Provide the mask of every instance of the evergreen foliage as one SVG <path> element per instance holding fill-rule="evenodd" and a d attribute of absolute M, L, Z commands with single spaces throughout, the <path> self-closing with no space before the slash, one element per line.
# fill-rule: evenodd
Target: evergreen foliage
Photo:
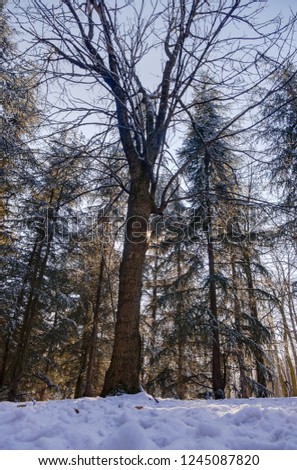
<path fill-rule="evenodd" d="M 238 55 L 227 63 L 220 82 L 212 71 L 212 60 L 205 68 L 197 59 L 201 32 L 195 28 L 197 1 L 190 12 L 187 1 L 179 13 L 182 24 L 178 26 L 174 8 L 151 17 L 150 22 L 139 24 L 130 49 L 127 31 L 122 46 L 110 24 L 113 20 L 104 2 L 75 3 L 77 12 L 68 0 L 49 11 L 44 4 L 34 0 L 32 8 L 42 24 L 53 27 L 53 37 L 62 40 L 61 21 L 66 10 L 72 27 L 63 29 L 67 38 L 60 48 L 55 39 L 40 41 L 49 55 L 29 60 L 30 50 L 19 54 L 8 15 L 1 13 L 2 28 L 1 75 L 3 96 L 1 106 L 1 171 L 4 181 L 1 193 L 0 217 L 2 225 L 3 306 L 0 318 L 0 399 L 16 400 L 64 398 L 138 392 L 140 385 L 155 396 L 179 398 L 297 396 L 296 222 L 297 132 L 297 81 L 295 68 L 287 63 L 272 74 L 270 61 L 260 62 L 265 74 L 244 96 L 252 100 L 263 81 L 274 83 L 271 93 L 261 98 L 262 116 L 247 124 L 238 108 L 236 118 L 230 118 L 231 110 L 224 105 L 241 95 L 234 80 L 232 92 L 228 90 L 229 74 L 239 74 Z M 170 23 L 164 38 L 164 53 L 166 57 L 161 85 L 153 94 L 143 87 L 136 73 L 140 56 L 152 47 L 141 43 L 157 17 Z M 256 187 L 254 171 L 276 191 L 273 201 Z M 171 149 L 167 134 L 180 138 L 179 123 L 184 133 L 178 151 Z M 91 108 L 84 94 L 93 90 L 99 81 L 101 95 L 92 97 Z M 73 82 L 82 87 L 81 100 L 71 95 Z M 211 40 L 204 51 L 205 57 L 218 35 L 209 29 Z M 41 113 L 41 96 L 46 96 L 48 85 L 50 99 Z M 50 88 L 51 78 L 57 80 L 58 97 Z M 186 95 L 192 91 L 193 102 L 185 105 Z M 77 28 L 73 44 L 67 37 Z M 222 28 L 229 14 L 223 10 Z M 87 123 L 92 134 L 82 133 Z M 130 52 L 135 63 L 129 64 Z"/>

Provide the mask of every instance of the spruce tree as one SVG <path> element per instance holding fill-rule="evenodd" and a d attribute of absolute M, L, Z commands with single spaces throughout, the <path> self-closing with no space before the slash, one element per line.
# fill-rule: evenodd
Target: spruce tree
<path fill-rule="evenodd" d="M 218 306 L 218 290 L 222 280 L 217 264 L 218 250 L 216 239 L 216 227 L 219 223 L 219 220 L 223 215 L 226 202 L 230 197 L 236 186 L 236 180 L 234 166 L 235 158 L 231 151 L 227 141 L 220 132 L 224 125 L 222 111 L 218 105 L 219 101 L 219 94 L 210 86 L 211 80 L 204 76 L 204 82 L 195 97 L 192 116 L 192 122 L 180 154 L 181 159 L 188 164 L 186 172 L 192 195 L 191 202 L 195 212 L 193 223 L 201 226 L 205 235 L 208 270 L 207 284 L 209 299 L 208 309 L 211 328 L 212 342 L 212 387 L 215 398 L 224 398 L 225 379 L 223 371 L 220 331 L 220 314 Z"/>

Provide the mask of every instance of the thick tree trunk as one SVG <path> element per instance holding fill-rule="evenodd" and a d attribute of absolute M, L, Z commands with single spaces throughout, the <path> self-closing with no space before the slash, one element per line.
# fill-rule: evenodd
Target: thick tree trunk
<path fill-rule="evenodd" d="M 119 276 L 119 291 L 117 315 L 113 353 L 110 366 L 105 377 L 105 381 L 101 395 L 105 396 L 118 393 L 138 393 L 140 389 L 141 351 L 141 340 L 139 331 L 141 295 L 142 291 L 142 275 L 147 247 L 147 226 L 152 207 L 151 198 L 149 192 L 149 181 L 143 174 L 132 180 L 129 197 L 124 246 Z"/>

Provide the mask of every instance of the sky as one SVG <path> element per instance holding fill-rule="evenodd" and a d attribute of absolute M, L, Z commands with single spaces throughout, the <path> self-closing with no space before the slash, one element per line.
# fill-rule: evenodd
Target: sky
<path fill-rule="evenodd" d="M 155 90 L 160 81 L 161 64 L 167 59 L 161 46 L 162 51 L 155 48 L 144 57 L 139 64 L 138 71 L 140 77 L 143 83 L 151 92 Z M 290 8 L 294 10 L 293 2 L 295 5 L 295 13 L 296 11 L 296 2 L 293 0 L 284 0 L 280 2 L 279 0 L 264 0 L 260 1 L 255 0 L 255 9 L 260 7 L 264 9 L 258 16 L 260 21 L 265 21 L 271 19 L 281 11 L 285 19 L 289 17 L 290 12 Z M 78 92 L 73 90 L 74 96 L 85 97 L 90 101 L 90 97 L 99 96 L 97 92 L 93 93 L 93 89 L 88 97 L 87 95 L 87 85 L 81 85 Z M 239 30 L 229 26 L 226 30 L 226 34 L 234 34 L 243 33 L 243 30 Z M 139 11 L 142 0 L 129 0 L 127 2 L 135 6 Z M 144 15 L 151 12 L 151 2 L 144 2 Z M 44 0 L 45 4 L 57 6 L 61 4 L 60 0 Z M 128 7 L 127 14 L 125 9 L 122 17 L 127 24 L 132 19 L 126 17 L 132 10 Z M 33 2 L 29 0 L 19 2 L 26 11 L 26 5 L 31 6 Z M 8 0 L 8 6 L 14 12 L 14 1 L 18 3 L 18 0 Z M 54 96 L 58 96 L 58 87 L 56 87 L 55 94 L 52 88 L 52 101 L 55 101 Z M 25 47 L 25 41 L 19 40 L 18 43 L 21 49 Z M 113 4 L 114 2 L 109 0 L 106 4 Z M 215 56 L 221 52 L 214 51 Z M 241 1 L 242 4 L 248 3 L 244 0 Z M 166 1 L 160 3 L 160 5 L 165 4 L 166 6 Z M 120 4 L 124 3 L 124 0 L 120 0 Z M 66 88 L 70 90 L 69 83 Z M 38 22 L 34 22 L 35 27 Z M 241 23 L 240 28 L 244 28 Z M 76 105 L 79 106 L 78 100 Z M 93 120 L 96 121 L 95 115 Z M 86 122 L 90 122 L 89 118 Z M 249 6 L 249 9 L 254 8 Z M 215 3 L 217 1 L 211 0 Z M 249 35 L 252 33 L 249 31 Z"/>

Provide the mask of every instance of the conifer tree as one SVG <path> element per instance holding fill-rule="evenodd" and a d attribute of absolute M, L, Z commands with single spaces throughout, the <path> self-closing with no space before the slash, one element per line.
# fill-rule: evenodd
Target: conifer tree
<path fill-rule="evenodd" d="M 196 95 L 194 103 L 194 109 L 191 126 L 182 148 L 180 155 L 183 161 L 188 161 L 187 174 L 192 194 L 192 205 L 195 210 L 196 218 L 193 222 L 197 224 L 199 222 L 205 234 L 208 269 L 207 287 L 209 294 L 209 321 L 211 325 L 212 343 L 212 385 L 215 398 L 224 398 L 225 379 L 223 371 L 222 354 L 220 340 L 220 315 L 218 307 L 218 289 L 223 280 L 217 265 L 218 247 L 216 243 L 215 231 L 220 218 L 224 217 L 225 201 L 231 195 L 236 185 L 236 180 L 234 167 L 235 157 L 229 149 L 228 142 L 219 134 L 224 125 L 222 113 L 217 104 L 220 96 L 207 84 L 212 82 L 204 76 L 204 83 Z"/>
<path fill-rule="evenodd" d="M 221 1 L 216 5 L 206 1 L 190 0 L 169 1 L 165 4 L 158 2 L 145 8 L 143 2 L 125 2 L 122 6 L 110 0 L 89 0 L 85 2 L 64 0 L 55 6 L 35 0 L 27 10 L 19 0 L 15 0 L 17 20 L 31 42 L 29 49 L 40 66 L 41 76 L 49 84 L 58 81 L 62 91 L 61 106 L 56 102 L 54 114 L 69 121 L 69 126 L 89 123 L 92 116 L 107 129 L 117 130 L 129 174 L 126 227 L 126 237 L 123 247 L 119 286 L 117 317 L 113 354 L 101 396 L 117 393 L 118 389 L 130 393 L 137 393 L 140 389 L 141 352 L 140 319 L 143 269 L 148 245 L 147 228 L 152 214 L 161 214 L 169 203 L 172 185 L 183 168 L 178 168 L 166 184 L 160 202 L 156 197 L 159 180 L 159 170 L 162 165 L 167 141 L 173 127 L 187 117 L 191 109 L 188 94 L 198 82 L 197 76 L 204 70 L 212 69 L 217 81 L 216 85 L 225 88 L 225 103 L 232 104 L 237 97 L 251 96 L 249 75 L 251 67 L 258 75 L 252 89 L 265 80 L 266 72 L 256 66 L 262 53 L 275 55 L 275 47 L 287 41 L 286 27 L 281 27 L 279 22 L 257 22 L 253 8 L 254 2 L 250 0 L 244 5 L 238 0 L 227 2 Z M 153 83 L 141 71 L 141 67 L 153 51 L 158 59 L 158 84 Z M 216 324 L 214 276 L 209 277 L 212 294 L 212 321 Z M 239 39 L 233 25 L 247 28 L 252 32 Z M 247 100 L 242 116 L 258 106 L 259 102 Z M 68 90 L 71 82 L 75 93 L 84 84 L 86 94 L 74 96 Z M 212 234 L 209 230 L 209 259 L 212 255 Z M 238 116 L 232 114 L 226 128 L 230 128 Z M 127 24 L 124 17 L 133 18 Z M 243 77 L 239 85 L 238 76 Z M 210 221 L 213 215 L 207 214 Z M 220 368 L 217 362 L 217 375 Z M 75 123 L 70 122 L 73 115 Z"/>
<path fill-rule="evenodd" d="M 19 236 L 19 231 L 14 222 L 16 216 L 16 210 L 23 192 L 22 185 L 32 167 L 32 153 L 26 144 L 26 136 L 33 136 L 35 126 L 38 122 L 38 113 L 34 88 L 35 83 L 34 76 L 26 71 L 25 61 L 18 60 L 18 54 L 12 31 L 9 25 L 5 2 L 1 2 L 0 11 L 0 25 L 1 29 L 0 42 L 1 50 L 0 54 L 1 58 L 0 73 L 1 80 L 0 127 L 1 132 L 0 141 L 0 155 L 1 159 L 0 166 L 1 179 L 0 202 L 0 217 L 1 227 L 0 242 L 3 255 L 3 273 L 5 278 L 12 278 L 5 286 L 2 307 L 0 342 L 0 387 L 5 384 L 8 358 L 11 347 L 11 336 L 14 329 L 16 320 L 14 311 L 15 291 L 20 280 L 17 276 L 19 265 L 16 243 Z"/>
<path fill-rule="evenodd" d="M 266 171 L 270 172 L 272 185 L 279 190 L 283 203 L 290 208 L 296 208 L 297 202 L 297 192 L 295 183 L 297 176 L 297 72 L 295 67 L 292 65 L 280 71 L 278 77 L 280 84 L 277 90 L 263 107 L 264 125 L 261 136 L 265 140 L 269 162 Z"/>

